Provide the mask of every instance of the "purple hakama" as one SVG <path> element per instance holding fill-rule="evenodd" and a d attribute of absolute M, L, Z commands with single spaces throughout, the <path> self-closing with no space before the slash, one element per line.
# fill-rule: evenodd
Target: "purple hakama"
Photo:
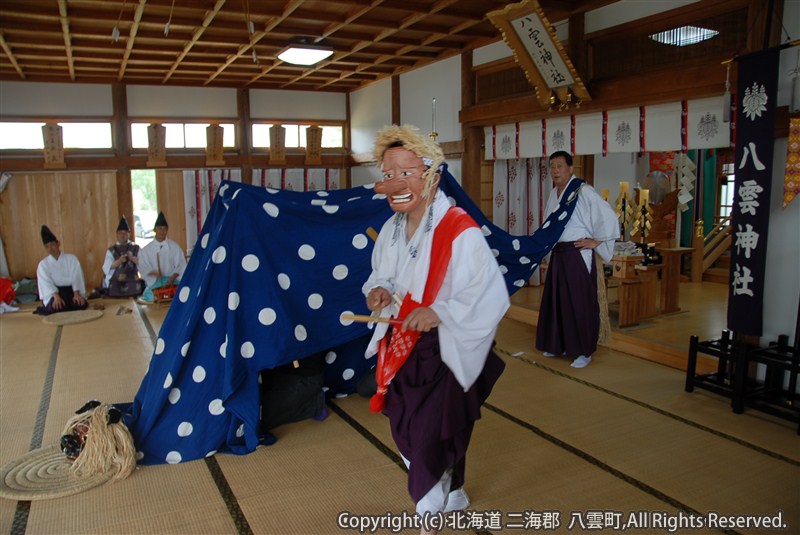
<path fill-rule="evenodd" d="M 465 392 L 451 371 L 441 360 L 437 329 L 422 334 L 408 359 L 389 384 L 383 413 L 388 416 L 393 437 L 401 453 L 410 461 L 408 487 L 412 499 L 417 503 L 437 483 L 447 468 L 453 468 L 451 491 L 460 487 L 464 484 L 465 457 L 475 421 L 480 418 L 480 409 L 506 365 L 494 352 L 490 351 L 483 369 L 475 383 Z"/>
<path fill-rule="evenodd" d="M 71 286 L 58 286 L 58 293 L 64 301 L 64 304 L 61 309 L 57 310 L 53 308 L 54 297 L 49 301 L 47 305 L 41 305 L 32 313 L 45 316 L 61 312 L 84 310 L 88 308 L 88 302 L 85 298 L 82 305 L 77 305 L 73 302 L 74 292 Z"/>
<path fill-rule="evenodd" d="M 587 268 L 579 249 L 575 247 L 574 242 L 560 242 L 553 248 L 542 298 L 537 327 L 536 348 L 557 355 L 565 354 L 570 357 L 589 356 L 596 350 L 600 327 L 599 308 L 597 293 L 596 264 L 592 263 L 591 273 Z"/>

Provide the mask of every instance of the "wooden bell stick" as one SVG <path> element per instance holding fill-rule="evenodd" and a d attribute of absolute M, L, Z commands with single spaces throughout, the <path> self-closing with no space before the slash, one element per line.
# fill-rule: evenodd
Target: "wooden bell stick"
<path fill-rule="evenodd" d="M 368 322 L 389 323 L 395 325 L 401 325 L 403 321 L 395 318 L 385 317 L 379 317 L 367 315 L 349 314 L 342 314 L 339 319 L 360 322 Z"/>

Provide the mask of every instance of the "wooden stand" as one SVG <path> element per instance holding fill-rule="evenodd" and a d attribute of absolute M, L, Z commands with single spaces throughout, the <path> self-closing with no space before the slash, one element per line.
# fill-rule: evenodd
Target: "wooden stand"
<path fill-rule="evenodd" d="M 685 247 L 665 248 L 660 247 L 656 249 L 661 253 L 664 260 L 664 266 L 662 276 L 662 281 L 660 311 L 662 314 L 672 312 L 676 312 L 680 310 L 679 303 L 679 289 L 682 255 L 694 251 L 694 249 Z"/>
<path fill-rule="evenodd" d="M 640 298 L 640 318 L 648 318 L 657 315 L 658 311 L 656 304 L 657 289 L 659 285 L 658 276 L 663 267 L 663 264 L 651 264 L 649 265 L 637 265 L 635 268 L 641 281 Z"/>
<path fill-rule="evenodd" d="M 637 325 L 639 324 L 641 315 L 640 310 L 640 302 L 641 282 L 639 278 L 621 279 L 618 289 L 619 306 L 618 327 L 620 328 Z"/>

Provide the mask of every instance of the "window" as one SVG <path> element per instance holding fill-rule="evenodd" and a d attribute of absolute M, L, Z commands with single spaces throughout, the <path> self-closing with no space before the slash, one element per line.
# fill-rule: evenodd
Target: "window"
<path fill-rule="evenodd" d="M 88 149 L 101 148 L 108 149 L 113 147 L 111 122 L 94 122 L 90 123 L 78 122 L 58 122 L 62 129 L 63 149 Z M 0 149 L 44 149 L 44 143 L 42 129 L 45 123 L 41 122 L 0 122 Z"/>
<path fill-rule="evenodd" d="M 166 129 L 165 147 L 174 149 L 193 148 L 207 148 L 206 129 L 210 123 L 161 123 Z M 148 128 L 151 123 L 131 123 L 131 147 L 135 149 L 148 149 Z M 223 147 L 230 148 L 235 148 L 235 128 L 233 123 L 219 123 L 223 130 Z"/>
<path fill-rule="evenodd" d="M 136 169 L 131 171 L 131 185 L 133 201 L 133 211 L 134 215 L 133 230 L 134 241 L 142 248 L 154 239 L 154 227 L 157 214 L 157 202 L 156 171 L 151 169 Z"/>
<path fill-rule="evenodd" d="M 306 148 L 306 130 L 312 123 L 300 124 L 292 124 L 287 123 L 279 125 L 285 129 L 285 148 Z M 344 144 L 343 137 L 343 126 L 339 125 L 320 125 L 322 129 L 321 144 L 322 148 L 342 148 Z M 253 148 L 269 148 L 270 144 L 269 130 L 274 124 L 259 123 L 252 125 L 252 144 Z"/>
<path fill-rule="evenodd" d="M 720 182 L 719 197 L 719 205 L 717 217 L 718 222 L 731 215 L 734 202 L 735 186 L 735 170 L 734 163 L 726 163 L 722 165 L 722 174 Z"/>

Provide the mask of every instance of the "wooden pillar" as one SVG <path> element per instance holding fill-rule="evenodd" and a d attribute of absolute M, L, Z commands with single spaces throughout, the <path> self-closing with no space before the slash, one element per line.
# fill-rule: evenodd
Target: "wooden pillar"
<path fill-rule="evenodd" d="M 126 86 L 122 84 L 112 84 L 112 102 L 113 110 L 112 129 L 114 152 L 115 158 L 118 163 L 116 174 L 117 205 L 118 213 L 125 216 L 131 225 L 134 225 L 131 174 L 130 169 L 126 162 L 130 151 L 130 125 L 127 110 L 127 93 Z M 131 235 L 135 238 L 135 228 Z"/>
<path fill-rule="evenodd" d="M 481 206 L 481 163 L 482 159 L 481 148 L 483 141 L 483 128 L 462 126 L 461 134 L 464 142 L 464 149 L 462 155 L 462 168 L 461 184 L 463 189 L 476 205 Z M 475 104 L 475 78 L 472 66 L 473 58 L 472 49 L 461 53 L 461 109 L 467 109 Z"/>
<path fill-rule="evenodd" d="M 252 184 L 252 177 L 253 163 L 251 159 L 251 135 L 252 123 L 250 119 L 250 109 L 249 88 L 237 88 L 237 105 L 238 123 L 237 136 L 241 161 L 242 182 L 248 184 Z"/>

